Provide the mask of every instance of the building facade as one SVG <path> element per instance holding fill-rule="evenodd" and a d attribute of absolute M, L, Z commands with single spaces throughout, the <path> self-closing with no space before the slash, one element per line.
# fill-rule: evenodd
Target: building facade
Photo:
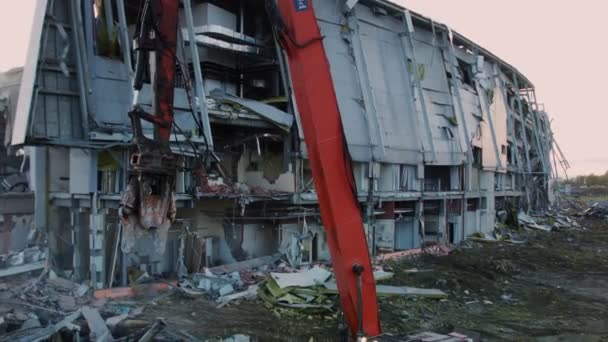
<path fill-rule="evenodd" d="M 37 6 L 27 62 L 23 70 L 17 105 L 12 115 L 11 150 L 23 149 L 30 164 L 30 186 L 35 193 L 35 227 L 48 234 L 51 265 L 57 270 L 71 272 L 79 279 L 91 279 L 97 289 L 126 283 L 133 270 L 161 273 L 176 272 L 181 264 L 194 273 L 207 266 L 229 263 L 281 253 L 293 264 L 330 260 L 286 61 L 262 0 L 183 1 L 177 71 L 173 151 L 182 157 L 176 188 L 178 218 L 166 236 L 143 233 L 137 240 L 137 248 L 121 251 L 122 228 L 117 213 L 119 199 L 126 182 L 131 129 L 127 113 L 134 102 L 151 106 L 151 92 L 148 84 L 139 92 L 132 91 L 133 61 L 130 46 L 138 14 L 139 0 L 40 0 Z M 533 84 L 512 66 L 490 52 L 447 27 L 387 1 L 313 0 L 337 95 L 369 245 L 373 254 L 414 249 L 435 244 L 457 244 L 473 233 L 493 231 L 497 218 L 510 209 L 539 210 L 548 205 L 553 139 L 547 114 L 537 102 Z M 202 161 L 206 172 L 193 172 Z"/>

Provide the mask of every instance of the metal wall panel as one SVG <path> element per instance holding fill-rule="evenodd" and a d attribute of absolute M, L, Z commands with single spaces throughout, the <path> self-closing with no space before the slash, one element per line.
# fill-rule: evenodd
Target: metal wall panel
<path fill-rule="evenodd" d="M 12 144 L 17 145 L 27 142 L 35 142 L 39 139 L 47 140 L 77 140 L 83 138 L 82 111 L 80 99 L 72 22 L 70 18 L 70 9 L 68 1 L 39 1 L 37 6 L 34 18 L 34 25 L 28 53 L 28 62 L 24 69 L 24 76 L 22 80 L 19 100 L 13 134 Z M 45 17 L 45 10 L 49 13 Z"/>

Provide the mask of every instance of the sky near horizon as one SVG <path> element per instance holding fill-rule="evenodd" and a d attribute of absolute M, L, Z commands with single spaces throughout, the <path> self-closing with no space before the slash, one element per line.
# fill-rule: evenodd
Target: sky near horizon
<path fill-rule="evenodd" d="M 606 37 L 608 33 L 608 20 L 604 19 L 608 11 L 608 1 L 596 0 L 561 1 L 544 0 L 392 0 L 406 7 L 447 25 L 489 50 L 525 74 L 535 85 L 539 102 L 544 103 L 549 114 L 553 120 L 552 125 L 557 140 L 572 166 L 568 173 L 570 176 L 591 173 L 602 174 L 608 170 L 608 106 L 601 100 L 608 95 L 608 45 Z M 0 41 L 4 47 L 0 59 L 0 72 L 24 64 L 36 0 L 24 0 L 14 1 L 2 0 L 0 4 Z"/>

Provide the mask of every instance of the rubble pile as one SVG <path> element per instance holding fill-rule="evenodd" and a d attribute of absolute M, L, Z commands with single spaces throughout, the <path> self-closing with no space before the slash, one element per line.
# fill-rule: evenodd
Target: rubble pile
<path fill-rule="evenodd" d="M 583 215 L 592 217 L 601 218 L 608 218 L 608 201 L 603 201 L 599 202 L 596 202 L 588 208 L 587 209 L 583 211 Z"/>

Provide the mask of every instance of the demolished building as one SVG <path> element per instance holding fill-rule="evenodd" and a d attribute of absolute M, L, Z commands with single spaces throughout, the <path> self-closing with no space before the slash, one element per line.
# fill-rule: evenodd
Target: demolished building
<path fill-rule="evenodd" d="M 327 261 L 329 257 L 288 68 L 263 0 L 183 1 L 176 87 L 173 152 L 182 157 L 176 185 L 177 219 L 166 236 L 137 238 L 137 248 L 124 248 L 123 230 L 118 215 L 120 195 L 126 186 L 131 130 L 127 113 L 133 103 L 152 104 L 150 84 L 137 93 L 132 90 L 134 71 L 130 45 L 138 15 L 139 0 L 40 0 L 37 4 L 27 60 L 18 91 L 5 97 L 16 105 L 5 110 L 10 133 L 10 152 L 29 165 L 29 186 L 35 210 L 32 226 L 48 235 L 50 265 L 59 272 L 69 272 L 78 280 L 90 279 L 97 289 L 126 283 L 133 268 L 153 274 L 175 273 L 183 262 L 189 271 L 282 253 L 293 263 Z M 533 84 L 514 67 L 448 27 L 387 1 L 313 0 L 330 66 L 369 243 L 373 255 L 419 248 L 432 244 L 457 244 L 473 233 L 493 231 L 497 212 L 508 208 L 539 209 L 548 206 L 553 138 L 547 113 L 537 101 Z M 195 162 L 218 163 L 212 172 L 201 174 L 192 171 Z"/>

